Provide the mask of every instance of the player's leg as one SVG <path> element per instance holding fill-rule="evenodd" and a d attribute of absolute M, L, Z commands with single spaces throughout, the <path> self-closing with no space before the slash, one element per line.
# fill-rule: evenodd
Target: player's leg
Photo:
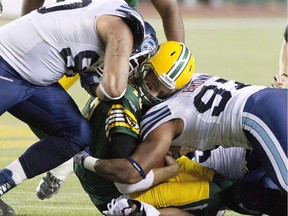
<path fill-rule="evenodd" d="M 12 67 L 0 56 L 0 87 L 1 85 L 0 92 L 1 97 L 0 110 L 0 115 L 1 115 L 12 107 L 16 104 L 26 99 L 28 96 L 26 93 L 27 86 L 26 83 Z"/>
<path fill-rule="evenodd" d="M 276 189 L 267 188 L 255 183 L 244 180 L 241 180 L 233 186 L 233 187 L 226 191 L 225 196 L 226 202 L 229 208 L 241 214 L 254 215 L 259 215 L 263 214 L 272 215 L 287 215 L 287 195 L 281 191 Z"/>
<path fill-rule="evenodd" d="M 287 192 L 288 185 L 287 180 L 287 139 L 287 107 L 288 91 L 283 89 L 277 89 L 267 88 L 256 93 L 249 97 L 244 108 L 243 119 L 243 125 L 245 134 L 249 141 L 253 146 L 253 150 L 262 166 L 264 167 L 268 174 L 281 189 Z"/>
<path fill-rule="evenodd" d="M 27 177 L 30 178 L 49 170 L 63 163 L 71 158 L 76 154 L 85 149 L 91 141 L 91 128 L 89 123 L 81 114 L 77 106 L 70 96 L 57 84 L 41 88 L 36 87 L 37 93 L 24 102 L 10 109 L 10 113 L 30 125 L 42 130 L 49 135 L 47 138 L 41 140 L 30 147 L 19 159 L 21 163 L 26 169 Z M 38 163 L 34 164 L 36 160 Z"/>
<path fill-rule="evenodd" d="M 27 89 L 29 88 L 29 84 L 21 78 L 19 74 L 0 56 L 0 87 L 1 85 L 0 92 L 1 97 L 0 110 L 0 115 L 1 115 L 12 107 L 21 102 L 25 100 L 30 96 L 27 93 Z M 16 182 L 12 177 L 12 172 L 5 169 L 0 171 L 0 196 L 10 189 L 16 186 Z M 0 207 L 2 211 L 6 211 L 7 207 L 5 203 L 1 202 L 1 207 Z"/>
<path fill-rule="evenodd" d="M 1 195 L 7 191 L 28 178 L 30 178 L 47 171 L 63 163 L 73 157 L 74 155 L 83 150 L 88 146 L 92 136 L 90 125 L 86 119 L 81 114 L 76 104 L 63 88 L 56 84 L 45 87 L 34 86 L 27 89 L 26 90 L 30 96 L 27 100 L 18 104 L 9 110 L 9 112 L 28 124 L 38 128 L 47 133 L 49 137 L 41 140 L 31 146 L 15 161 L 6 167 L 13 172 L 10 172 L 5 169 L 0 172 L 0 181 L 1 185 L 6 185 L 9 181 L 9 186 L 5 187 L 1 192 Z"/>

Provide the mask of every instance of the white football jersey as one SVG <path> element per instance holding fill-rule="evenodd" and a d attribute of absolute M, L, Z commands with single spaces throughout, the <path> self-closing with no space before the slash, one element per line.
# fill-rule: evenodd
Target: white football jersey
<path fill-rule="evenodd" d="M 195 157 L 193 158 L 196 162 L 200 163 L 205 166 L 209 167 L 216 171 L 218 173 L 230 179 L 234 180 L 238 180 L 243 179 L 244 176 L 246 172 L 248 172 L 246 165 L 247 165 L 246 156 L 246 149 L 241 147 L 225 148 L 224 148 L 220 146 L 219 147 L 211 151 L 209 156 L 208 159 L 203 162 L 201 160 L 203 153 L 202 151 L 195 151 Z"/>
<path fill-rule="evenodd" d="M 48 85 L 57 81 L 65 74 L 71 75 L 84 70 L 93 64 L 99 61 L 103 61 L 104 55 L 104 46 L 101 42 L 97 34 L 96 23 L 97 19 L 100 15 L 107 14 L 122 17 L 126 17 L 141 16 L 133 10 L 122 0 L 66 0 L 65 2 L 61 2 L 33 11 L 25 16 L 15 20 L 0 28 L 0 55 L 26 80 L 37 85 Z"/>
<path fill-rule="evenodd" d="M 240 147 L 251 148 L 251 146 L 247 141 L 242 128 L 242 115 L 244 106 L 249 96 L 266 87 L 262 86 L 251 86 L 231 80 L 228 81 L 216 76 L 211 76 L 204 74 L 195 74 L 191 83 L 186 88 L 175 94 L 167 100 L 151 108 L 145 115 L 141 123 L 141 135 L 143 139 L 155 128 L 160 125 L 173 119 L 182 119 L 184 123 L 184 129 L 181 135 L 172 141 L 172 145 L 181 146 L 190 146 L 202 151 L 213 149 L 218 146 L 227 147 Z"/>

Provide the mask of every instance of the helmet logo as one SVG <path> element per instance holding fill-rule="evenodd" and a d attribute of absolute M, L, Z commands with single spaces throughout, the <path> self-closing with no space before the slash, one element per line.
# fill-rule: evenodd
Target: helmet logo
<path fill-rule="evenodd" d="M 150 37 L 146 37 L 141 46 L 141 52 L 146 51 L 154 51 L 157 47 L 158 44 L 157 44 L 155 40 Z"/>

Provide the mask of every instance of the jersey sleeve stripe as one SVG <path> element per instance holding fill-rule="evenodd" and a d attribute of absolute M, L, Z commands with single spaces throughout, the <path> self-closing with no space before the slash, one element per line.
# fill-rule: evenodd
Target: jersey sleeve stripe
<path fill-rule="evenodd" d="M 140 133 L 139 124 L 134 114 L 127 109 L 122 105 L 121 104 L 117 104 L 112 106 L 108 113 L 108 115 L 106 119 L 105 127 L 106 135 L 108 138 L 111 129 L 118 127 L 123 127 L 127 128 L 131 130 L 135 133 L 138 134 Z"/>
<path fill-rule="evenodd" d="M 162 107 L 154 111 L 148 113 L 144 116 L 140 127 L 141 127 L 140 131 L 142 139 L 143 138 L 144 138 L 150 129 L 158 122 L 170 115 L 171 115 L 171 112 L 167 105 L 166 107 Z"/>

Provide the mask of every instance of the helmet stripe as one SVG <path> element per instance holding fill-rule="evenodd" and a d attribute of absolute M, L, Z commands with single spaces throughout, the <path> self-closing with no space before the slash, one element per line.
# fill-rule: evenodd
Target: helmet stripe
<path fill-rule="evenodd" d="M 185 68 L 189 61 L 190 57 L 190 51 L 185 45 L 184 47 L 182 43 L 181 45 L 182 46 L 181 55 L 180 53 L 178 60 L 177 58 L 177 63 L 172 67 L 168 73 L 167 73 L 170 78 L 175 81 L 182 72 L 183 70 L 183 68 Z"/>

